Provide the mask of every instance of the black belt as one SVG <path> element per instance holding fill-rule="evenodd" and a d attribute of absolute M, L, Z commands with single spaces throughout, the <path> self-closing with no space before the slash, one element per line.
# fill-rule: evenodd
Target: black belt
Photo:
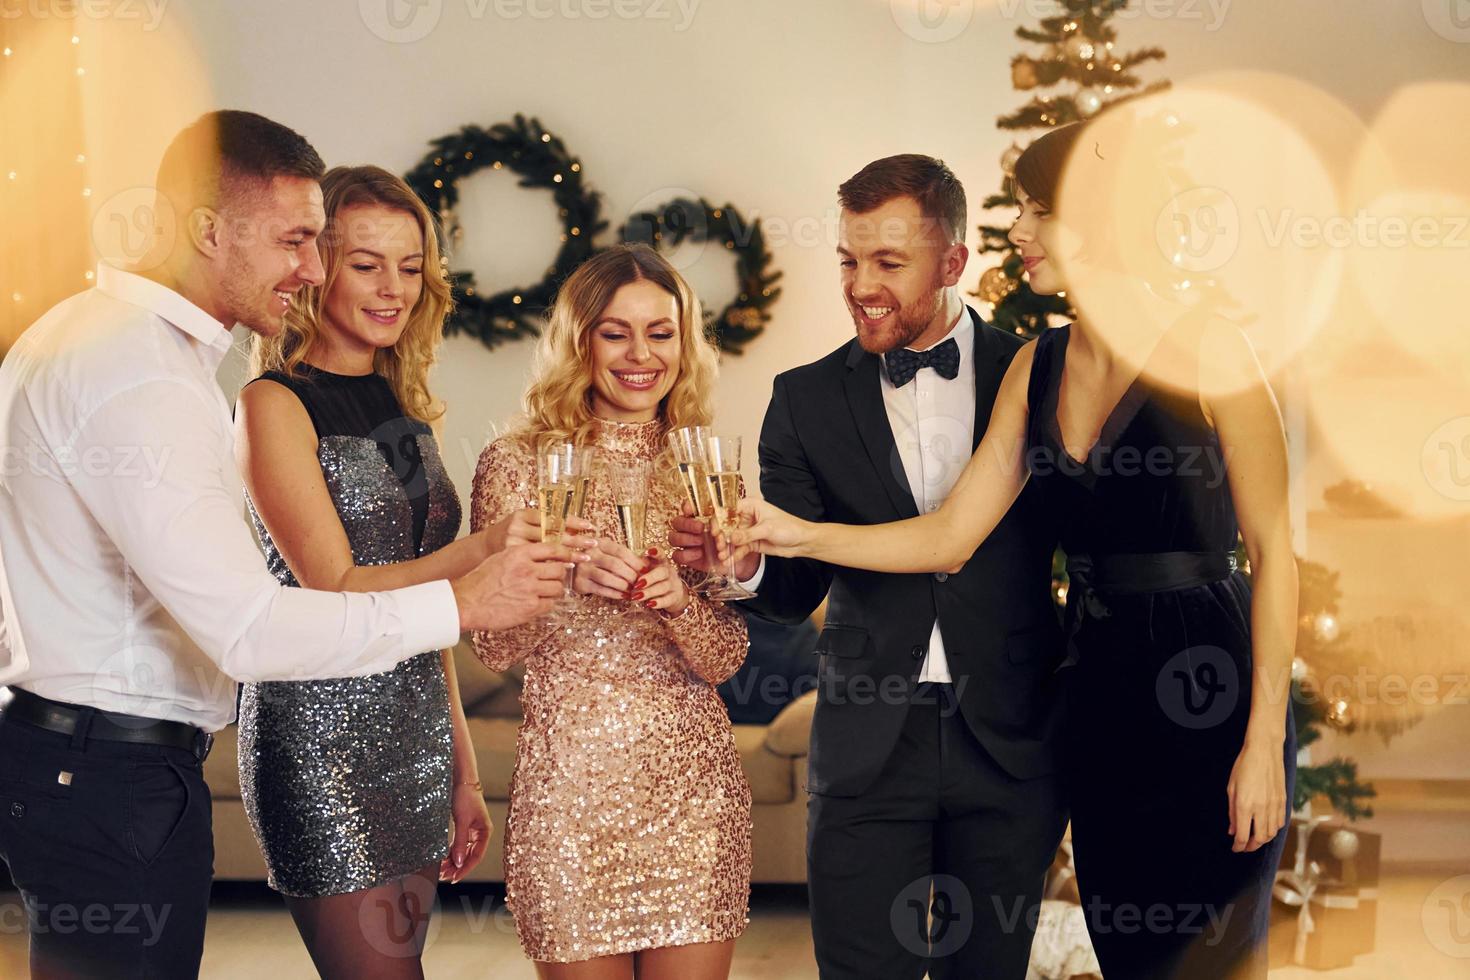
<path fill-rule="evenodd" d="M 91 717 L 85 731 L 85 737 L 108 741 L 169 746 L 192 751 L 201 762 L 207 757 L 213 743 L 213 735 L 186 723 L 148 718 L 76 705 L 45 698 L 18 687 L 10 687 L 14 699 L 4 708 L 4 716 L 62 735 L 74 735 L 85 714 L 90 713 Z"/>
<path fill-rule="evenodd" d="M 1074 665 L 1080 657 L 1075 638 L 1085 618 L 1104 618 L 1112 614 L 1102 596 L 1110 593 L 1132 595 L 1196 587 L 1228 578 L 1239 569 L 1234 552 L 1181 552 L 1088 555 L 1067 555 L 1068 591 L 1065 624 L 1068 653 L 1060 667 Z"/>

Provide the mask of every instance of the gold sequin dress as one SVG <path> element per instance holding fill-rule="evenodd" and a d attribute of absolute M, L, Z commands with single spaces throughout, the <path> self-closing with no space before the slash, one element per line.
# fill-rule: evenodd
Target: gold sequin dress
<path fill-rule="evenodd" d="M 522 710 L 505 836 L 507 899 L 523 949 L 533 961 L 569 962 L 651 948 L 724 941 L 738 937 L 747 926 L 751 862 L 751 798 L 726 709 L 714 689 L 741 666 L 749 643 L 744 621 L 735 610 L 693 595 L 685 614 L 667 620 L 652 610 L 621 618 L 629 603 L 579 595 L 577 610 L 558 628 L 543 619 L 514 629 L 472 636 L 479 659 L 498 672 L 525 659 Z M 524 440 L 510 435 L 493 441 L 481 454 L 473 484 L 472 527 L 478 530 L 535 501 L 535 459 Z M 664 423 L 597 423 L 596 446 L 606 456 L 654 459 L 664 446 Z M 676 489 L 655 478 L 648 499 L 648 541 L 666 545 L 669 522 L 680 506 Z M 594 480 L 587 513 L 604 537 L 617 526 L 606 482 Z"/>

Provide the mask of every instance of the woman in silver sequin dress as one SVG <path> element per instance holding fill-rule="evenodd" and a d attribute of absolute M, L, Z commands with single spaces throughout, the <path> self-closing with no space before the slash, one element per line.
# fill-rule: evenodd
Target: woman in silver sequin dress
<path fill-rule="evenodd" d="M 273 573 L 287 585 L 356 591 L 388 589 L 462 575 L 505 544 L 505 525 L 455 541 L 462 510 L 427 422 L 441 414 L 426 385 L 451 298 L 440 267 L 431 215 L 402 181 L 377 167 L 335 168 L 322 181 L 327 224 L 319 242 L 325 282 L 293 298 L 281 336 L 254 339 L 253 362 L 259 377 L 242 391 L 237 408 L 238 450 L 251 514 Z M 449 653 L 431 649 L 385 673 L 332 680 L 244 684 L 239 711 L 239 752 L 242 798 L 266 862 L 271 886 L 283 893 L 320 974 L 331 977 L 420 977 L 422 944 L 437 879 L 459 880 L 482 858 L 491 830 Z"/>
<path fill-rule="evenodd" d="M 506 828 L 507 897 L 523 948 L 544 980 L 623 978 L 711 980 L 728 976 L 734 941 L 746 929 L 751 865 L 751 799 L 726 710 L 714 687 L 737 671 L 748 649 L 745 623 L 736 611 L 693 594 L 670 562 L 635 554 L 616 543 L 613 501 L 606 481 L 594 477 L 587 516 L 610 538 L 578 572 L 576 609 L 563 619 L 473 636 L 477 654 L 494 671 L 524 659 L 523 711 Z M 540 349 L 523 427 L 484 449 L 474 481 L 472 528 L 485 527 L 528 506 L 537 491 L 533 443 L 550 436 L 595 446 L 607 463 L 649 461 L 656 475 L 648 494 L 648 541 L 664 541 L 681 502 L 664 442 L 670 427 L 710 422 L 716 355 L 704 336 L 697 298 L 660 255 L 644 246 L 616 246 L 588 260 L 562 286 Z"/>

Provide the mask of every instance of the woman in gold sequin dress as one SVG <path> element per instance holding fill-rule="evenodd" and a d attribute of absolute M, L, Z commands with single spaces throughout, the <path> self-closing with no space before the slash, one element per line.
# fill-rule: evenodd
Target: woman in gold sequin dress
<path fill-rule="evenodd" d="M 507 898 L 523 948 L 544 980 L 619 978 L 697 980 L 728 977 L 734 941 L 746 927 L 751 866 L 751 799 L 725 708 L 714 689 L 743 663 L 748 644 L 745 622 L 734 610 L 694 595 L 668 560 L 630 553 L 610 532 L 617 525 L 606 481 L 594 479 L 587 513 L 602 543 L 591 563 L 579 570 L 574 611 L 563 618 L 472 637 L 478 656 L 495 671 L 525 659 L 523 711 L 505 833 Z M 595 446 L 605 462 L 648 460 L 654 473 L 648 497 L 648 541 L 664 541 L 681 502 L 665 447 L 670 428 L 708 423 L 716 363 L 693 292 L 665 259 L 644 246 L 616 246 L 585 262 L 561 288 L 525 399 L 526 422 L 483 450 L 473 484 L 472 527 L 479 529 L 527 507 L 537 491 L 534 446 L 550 436 Z"/>

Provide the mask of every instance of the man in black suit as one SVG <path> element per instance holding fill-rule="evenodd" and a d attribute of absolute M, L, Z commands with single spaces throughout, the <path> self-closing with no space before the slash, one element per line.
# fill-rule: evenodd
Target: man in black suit
<path fill-rule="evenodd" d="M 921 978 L 1024 978 L 1044 879 L 1065 825 L 1065 803 L 1057 771 L 1059 688 L 1053 676 L 1064 648 L 1049 589 L 1055 527 L 1029 488 L 962 569 L 950 574 L 892 575 L 835 567 L 810 560 L 749 556 L 736 571 L 758 596 L 745 604 L 755 614 L 778 622 L 799 623 L 831 596 L 819 643 L 819 679 L 809 761 L 808 869 L 815 948 L 822 978 Z M 844 294 L 858 336 L 823 359 L 778 375 L 759 439 L 763 497 L 802 519 L 862 524 L 889 522 L 938 508 L 984 433 L 1001 379 L 1022 341 L 988 325 L 961 300 L 958 283 L 967 261 L 965 192 L 942 161 L 911 154 L 876 160 L 840 187 L 839 253 Z M 703 568 L 700 525 L 684 517 L 671 538 L 680 562 Z"/>

